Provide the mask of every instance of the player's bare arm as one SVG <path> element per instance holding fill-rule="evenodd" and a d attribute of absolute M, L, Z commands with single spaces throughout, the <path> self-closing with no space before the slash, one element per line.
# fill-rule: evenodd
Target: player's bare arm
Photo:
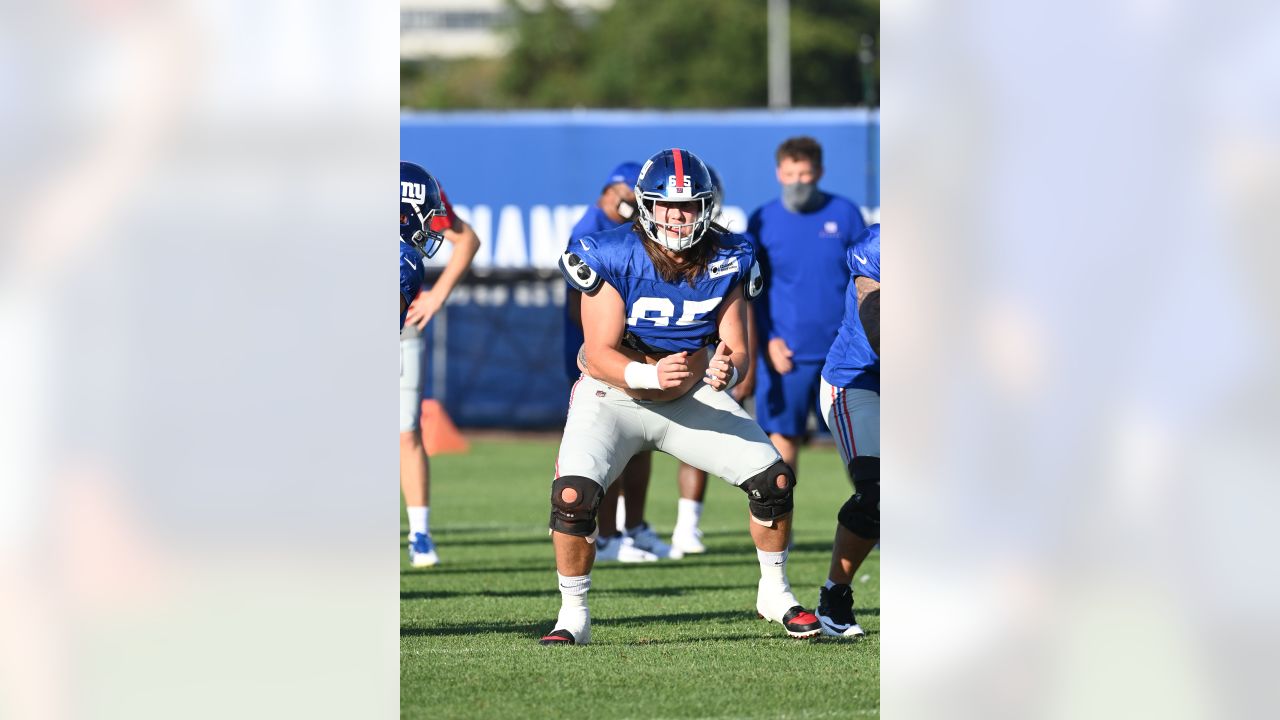
<path fill-rule="evenodd" d="M 880 283 L 867 277 L 857 276 L 855 280 L 859 317 L 866 335 L 873 350 L 879 355 L 879 319 L 880 297 Z"/>
<path fill-rule="evenodd" d="M 597 291 L 583 296 L 581 306 L 584 335 L 583 356 L 587 375 L 622 390 L 632 397 L 644 400 L 670 400 L 680 397 L 699 381 L 706 368 L 707 359 L 705 353 L 675 353 L 662 356 L 648 356 L 622 346 L 625 324 L 624 302 L 618 292 L 609 283 L 602 283 Z M 633 363 L 655 366 L 657 373 L 657 387 L 650 389 L 634 388 L 628 377 L 628 366 Z"/>
<path fill-rule="evenodd" d="M 742 373 L 748 365 L 746 303 L 742 292 L 735 289 L 719 312 L 717 330 L 720 337 L 720 341 L 705 373 L 705 382 L 716 390 L 724 390 L 734 378 L 735 372 Z"/>
<path fill-rule="evenodd" d="M 452 244 L 453 250 L 449 260 L 431 289 L 422 291 L 410 306 L 406 318 L 406 323 L 414 324 L 419 330 L 423 329 L 438 310 L 443 306 L 449 295 L 469 267 L 480 246 L 479 238 L 472 227 L 459 218 L 452 227 L 445 229 L 443 234 L 446 241 Z"/>
<path fill-rule="evenodd" d="M 755 315 L 749 301 L 746 307 L 747 334 L 746 353 L 747 357 L 745 365 L 739 369 L 741 377 L 737 384 L 732 387 L 730 391 L 735 400 L 741 403 L 749 396 L 754 395 L 755 383 L 755 355 L 754 351 L 757 335 Z"/>

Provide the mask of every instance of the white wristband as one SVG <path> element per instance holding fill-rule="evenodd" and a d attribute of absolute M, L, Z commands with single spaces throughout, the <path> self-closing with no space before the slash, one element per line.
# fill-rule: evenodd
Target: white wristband
<path fill-rule="evenodd" d="M 660 389 L 657 366 L 633 361 L 628 363 L 624 371 L 624 378 L 629 388 L 634 389 Z"/>

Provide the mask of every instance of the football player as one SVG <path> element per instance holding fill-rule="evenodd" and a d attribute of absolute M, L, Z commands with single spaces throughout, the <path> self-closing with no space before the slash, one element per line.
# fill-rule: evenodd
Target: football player
<path fill-rule="evenodd" d="M 479 241 L 472 229 L 454 213 L 442 187 L 425 169 L 413 163 L 401 162 L 401 345 L 400 398 L 400 452 L 401 484 L 405 499 L 410 528 L 408 541 L 410 562 L 413 567 L 432 567 L 440 561 L 429 531 L 429 463 L 423 446 L 420 426 L 422 381 L 422 359 L 425 343 L 419 332 L 440 307 L 468 267 L 479 246 Z M 433 257 L 445 239 L 452 243 L 453 252 L 435 284 L 428 289 L 425 283 L 422 259 Z"/>
<path fill-rule="evenodd" d="M 811 637 L 821 632 L 817 617 L 800 606 L 787 583 L 786 566 L 792 519 L 794 475 L 759 427 L 725 391 L 737 382 L 746 361 L 746 299 L 758 295 L 763 286 L 750 242 L 711 224 L 716 212 L 712 180 L 703 162 L 685 149 L 670 149 L 652 156 L 641 169 L 635 188 L 639 216 L 634 224 L 581 238 L 559 263 L 568 281 L 581 289 L 585 371 L 571 391 L 569 412 L 552 482 L 550 523 L 562 603 L 554 628 L 539 641 L 545 645 L 588 644 L 591 631 L 587 600 L 595 554 L 596 517 L 603 494 L 635 452 L 657 449 L 731 482 L 748 494 L 749 527 L 761 569 L 756 608 L 761 617 L 781 623 L 791 637 Z"/>
<path fill-rule="evenodd" d="M 854 637 L 864 635 L 854 616 L 851 580 L 879 537 L 879 455 L 880 451 L 879 338 L 880 227 L 878 223 L 863 232 L 845 257 L 849 274 L 842 323 L 822 370 L 821 407 L 854 487 L 854 493 L 839 510 L 828 579 L 821 590 L 817 612 L 824 635 Z"/>

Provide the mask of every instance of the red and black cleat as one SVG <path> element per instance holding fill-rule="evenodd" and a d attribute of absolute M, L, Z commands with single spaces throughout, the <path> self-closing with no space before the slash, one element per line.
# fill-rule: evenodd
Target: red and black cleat
<path fill-rule="evenodd" d="M 539 640 L 539 644 L 545 646 L 572 645 L 576 644 L 574 637 L 571 632 L 565 629 L 557 629 L 544 636 Z"/>
<path fill-rule="evenodd" d="M 819 635 L 821 631 L 821 624 L 818 618 L 812 613 L 806 610 L 801 605 L 796 605 L 787 610 L 779 621 L 791 638 L 810 638 Z M 759 617 L 771 621 L 776 621 L 771 618 L 767 618 L 763 615 L 758 613 Z"/>

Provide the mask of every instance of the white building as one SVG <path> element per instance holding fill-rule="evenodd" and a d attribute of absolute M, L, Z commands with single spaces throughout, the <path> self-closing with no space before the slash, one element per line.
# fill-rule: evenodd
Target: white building
<path fill-rule="evenodd" d="M 501 30 L 511 22 L 506 0 L 401 0 L 401 58 L 408 60 L 431 58 L 494 57 L 503 54 L 507 48 L 508 39 Z M 561 5 L 574 9 L 597 10 L 610 6 L 614 0 L 558 0 Z M 522 6 L 535 7 L 542 5 L 540 0 L 521 0 Z"/>

